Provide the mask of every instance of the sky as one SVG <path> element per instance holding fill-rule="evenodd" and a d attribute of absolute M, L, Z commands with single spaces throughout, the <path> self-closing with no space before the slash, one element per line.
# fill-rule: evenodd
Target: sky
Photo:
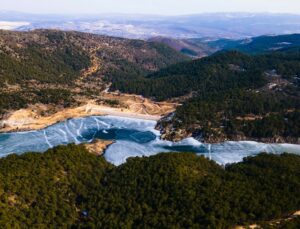
<path fill-rule="evenodd" d="M 0 0 L 0 11 L 16 11 L 32 13 L 38 13 L 45 14 L 49 13 L 53 14 L 89 14 L 112 13 L 137 14 L 175 15 L 192 14 L 212 12 L 269 12 L 292 13 L 300 14 L 300 0 Z"/>

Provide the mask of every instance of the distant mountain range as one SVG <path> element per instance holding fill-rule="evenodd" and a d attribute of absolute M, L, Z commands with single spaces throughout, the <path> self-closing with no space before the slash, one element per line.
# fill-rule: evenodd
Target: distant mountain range
<path fill-rule="evenodd" d="M 221 39 L 211 40 L 204 38 L 181 39 L 177 39 L 164 37 L 158 37 L 150 38 L 149 41 L 152 41 L 162 43 L 186 55 L 193 57 L 199 58 L 210 55 L 218 51 L 224 50 L 222 51 L 234 50 L 242 52 L 249 54 L 259 54 L 296 47 L 300 47 L 300 34 L 292 34 L 288 35 L 280 35 L 276 36 L 272 35 L 266 36 L 261 36 L 236 40 L 232 39 Z"/>
<path fill-rule="evenodd" d="M 270 34 L 283 34 L 300 33 L 300 15 L 259 13 L 255 14 L 249 13 L 214 13 L 194 15 L 178 16 L 133 15 L 121 15 L 117 14 L 113 15 L 104 14 L 100 15 L 71 15 L 67 16 L 57 15 L 40 15 L 2 11 L 0 14 L 0 29 L 9 29 L 25 31 L 41 28 L 48 29 L 74 30 L 84 32 L 131 38 L 147 39 L 153 37 L 157 37 L 186 38 L 218 38 L 239 39 Z"/>

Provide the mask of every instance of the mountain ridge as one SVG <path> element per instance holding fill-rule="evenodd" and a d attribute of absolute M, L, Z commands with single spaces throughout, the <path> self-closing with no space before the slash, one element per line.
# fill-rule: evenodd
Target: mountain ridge
<path fill-rule="evenodd" d="M 253 13 L 211 13 L 194 15 L 164 16 L 142 15 L 138 16 L 124 15 L 72 15 L 51 15 L 47 16 L 39 15 L 17 14 L 14 18 L 14 14 L 10 14 L 0 15 L 0 21 L 16 21 L 16 19 L 29 22 L 29 25 L 21 26 L 16 29 L 23 30 L 30 30 L 40 28 L 49 29 L 54 28 L 58 28 L 62 30 L 73 30 L 131 38 L 147 39 L 151 37 L 160 36 L 175 38 L 196 38 L 203 37 L 226 38 L 233 38 L 237 39 L 262 35 L 269 34 L 279 34 L 300 32 L 299 20 L 300 15 L 287 14 Z M 157 27 L 158 23 L 161 26 Z M 259 22 L 264 21 L 264 23 Z"/>
<path fill-rule="evenodd" d="M 268 142 L 286 142 L 299 144 L 300 140 L 299 125 L 299 109 L 300 105 L 299 82 L 300 65 L 299 58 L 299 48 L 289 50 L 277 51 L 259 55 L 249 55 L 235 51 L 228 51 L 220 52 L 204 58 L 180 63 L 173 65 L 154 73 L 131 80 L 127 79 L 119 79 L 112 84 L 111 88 L 130 93 L 141 94 L 147 97 L 153 97 L 160 100 L 168 100 L 182 102 L 183 105 L 178 107 L 172 116 L 161 120 L 158 127 L 162 132 L 165 139 L 178 141 L 184 138 L 193 136 L 202 141 L 215 143 L 232 140 L 250 140 Z"/>
<path fill-rule="evenodd" d="M 81 98 L 92 99 L 100 99 L 99 94 L 107 89 L 109 83 L 104 78 L 112 78 L 120 76 L 129 77 L 154 71 L 173 63 L 189 59 L 188 58 L 172 49 L 162 44 L 151 42 L 147 42 L 140 40 L 133 40 L 76 32 L 66 32 L 55 30 L 35 30 L 37 31 L 23 32 L 0 31 L 0 70 L 1 84 L 0 111 L 1 115 L 11 110 L 23 108 L 30 104 L 41 103 L 53 104 L 57 106 L 69 106 L 76 105 L 81 102 Z"/>
<path fill-rule="evenodd" d="M 202 38 L 180 39 L 174 39 L 166 37 L 154 37 L 147 40 L 159 42 L 165 44 L 182 53 L 186 55 L 190 56 L 194 58 L 200 58 L 211 55 L 219 51 L 227 51 L 234 50 L 254 55 L 255 54 L 259 54 L 271 52 L 300 46 L 300 36 L 299 32 L 294 34 L 278 35 L 265 35 L 261 36 L 242 39 L 230 39 Z"/>

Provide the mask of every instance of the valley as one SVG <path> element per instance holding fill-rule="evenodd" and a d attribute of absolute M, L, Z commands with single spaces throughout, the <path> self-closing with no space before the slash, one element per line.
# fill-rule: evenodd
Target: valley
<path fill-rule="evenodd" d="M 252 1 L 228 1 L 212 0 L 208 2 L 195 0 L 177 1 L 116 1 L 93 1 L 90 5 L 83 1 L 25 1 L 11 0 L 0 5 L 0 228 L 176 228 L 242 229 L 246 228 L 269 229 L 299 229 L 300 223 L 300 14 L 284 13 L 289 7 L 292 12 L 300 9 L 295 1 L 291 4 L 275 2 L 264 4 L 268 0 Z M 7 12 L 5 8 L 28 10 L 32 13 Z M 247 9 L 247 13 L 229 12 L 229 9 Z M 184 12 L 196 12 L 185 16 Z"/>
<path fill-rule="evenodd" d="M 225 141 L 231 141 L 250 140 L 266 142 L 286 142 L 299 144 L 299 108 L 300 104 L 299 85 L 299 52 L 297 48 L 252 56 L 236 51 L 220 52 L 205 58 L 176 64 L 133 81 L 120 79 L 112 84 L 111 88 L 118 89 L 122 92 L 141 94 L 147 97 L 153 97 L 159 100 L 174 100 L 183 104 L 177 108 L 174 114 L 160 120 L 158 127 L 162 132 L 164 137 L 169 140 L 180 140 L 186 137 L 195 137 L 202 141 L 214 143 Z M 250 117 L 259 117 L 254 119 Z"/>
<path fill-rule="evenodd" d="M 179 141 L 188 137 L 194 137 L 201 141 L 212 143 L 249 140 L 270 143 L 288 143 L 299 144 L 299 130 L 294 126 L 299 126 L 299 80 L 298 35 L 288 35 L 253 38 L 250 42 L 221 40 L 213 44 L 219 49 L 224 47 L 224 50 L 203 58 L 193 60 L 189 57 L 179 53 L 160 40 L 149 42 L 138 40 L 131 40 L 74 32 L 66 32 L 51 30 L 39 30 L 30 32 L 13 32 L 3 31 L 0 37 L 2 41 L 2 82 L 2 90 L 0 94 L 0 132 L 20 131 L 41 129 L 67 119 L 95 115 L 113 115 L 158 120 L 157 128 L 162 132 L 162 138 L 174 141 Z M 275 44 L 291 44 L 281 50 L 272 50 Z M 45 67 L 49 72 L 42 73 Z M 260 131 L 258 126 L 265 126 Z M 237 49 L 240 51 L 233 51 L 229 49 Z M 223 97 L 227 102 L 223 104 Z"/>
<path fill-rule="evenodd" d="M 109 114 L 158 120 L 162 115 L 174 111 L 176 104 L 155 102 L 138 96 L 108 92 L 111 78 L 124 74 L 124 77 L 131 77 L 137 74 L 154 71 L 162 67 L 188 58 L 165 46 L 155 43 L 148 43 L 136 40 L 129 40 L 75 32 L 68 32 L 39 30 L 32 32 L 15 32 L 1 31 L 0 38 L 2 62 L 0 63 L 2 71 L 0 75 L 2 79 L 0 97 L 0 132 L 40 129 L 69 118 Z"/>
<path fill-rule="evenodd" d="M 195 58 L 200 58 L 211 55 L 219 51 L 231 51 L 233 50 L 253 55 L 258 54 L 262 54 L 267 53 L 273 51 L 277 51 L 295 47 L 299 47 L 300 43 L 300 34 L 289 34 L 287 35 L 280 35 L 274 36 L 270 35 L 266 35 L 255 37 L 250 37 L 241 39 L 211 38 L 197 38 L 175 39 L 164 37 L 154 37 L 149 39 L 149 41 L 153 41 L 161 43 L 167 45 L 180 52 L 188 56 Z"/>

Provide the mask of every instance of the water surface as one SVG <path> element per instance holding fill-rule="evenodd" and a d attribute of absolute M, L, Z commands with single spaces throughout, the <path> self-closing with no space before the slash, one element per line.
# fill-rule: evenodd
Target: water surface
<path fill-rule="evenodd" d="M 58 145 L 73 143 L 77 144 L 90 142 L 95 139 L 114 140 L 116 141 L 106 150 L 105 155 L 106 160 L 116 165 L 124 163 L 128 157 L 145 156 L 154 155 L 161 152 L 193 152 L 200 155 L 203 155 L 221 164 L 231 163 L 240 161 L 247 156 L 255 155 L 261 152 L 265 152 L 279 154 L 284 152 L 300 154 L 300 145 L 282 144 L 266 144 L 254 142 L 228 142 L 217 144 L 204 144 L 192 138 L 188 138 L 176 143 L 165 141 L 160 139 L 160 133 L 154 129 L 157 122 L 153 121 L 110 116 L 94 116 L 90 117 L 71 119 L 54 125 L 39 131 L 35 131 L 0 134 L 0 158 L 13 153 L 20 154 L 27 152 L 43 152 Z"/>

